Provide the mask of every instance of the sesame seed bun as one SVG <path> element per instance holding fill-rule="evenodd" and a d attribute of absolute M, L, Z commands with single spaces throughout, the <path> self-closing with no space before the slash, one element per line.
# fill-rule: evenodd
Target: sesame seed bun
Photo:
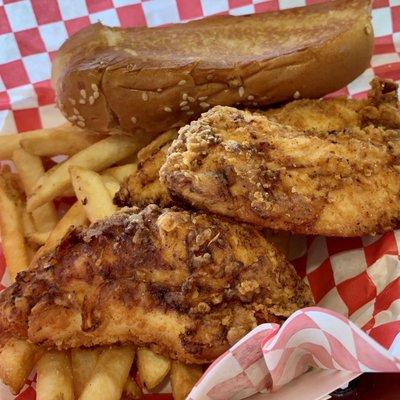
<path fill-rule="evenodd" d="M 326 3 L 282 11 L 244 16 L 219 16 L 167 27 L 122 29 L 106 27 L 98 23 L 82 30 L 67 40 L 60 49 L 53 64 L 52 80 L 57 94 L 57 104 L 67 119 L 74 124 L 101 132 L 120 130 L 133 135 L 142 135 L 146 141 L 171 128 L 184 125 L 215 105 L 239 105 L 245 107 L 260 107 L 297 98 L 317 98 L 344 86 L 368 68 L 372 52 L 373 34 L 370 18 L 370 2 L 366 0 L 334 0 Z"/>

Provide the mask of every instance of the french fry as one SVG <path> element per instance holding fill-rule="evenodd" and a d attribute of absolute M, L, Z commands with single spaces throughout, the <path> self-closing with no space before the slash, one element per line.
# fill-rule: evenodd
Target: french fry
<path fill-rule="evenodd" d="M 120 184 L 119 183 L 113 176 L 109 175 L 103 175 L 102 173 L 101 178 L 101 179 L 109 194 L 111 199 L 112 200 L 117 192 L 118 192 L 120 188 Z"/>
<path fill-rule="evenodd" d="M 0 378 L 3 382 L 6 385 L 10 388 L 13 394 L 18 394 L 22 388 L 24 384 L 35 364 L 39 353 L 34 345 L 29 343 L 26 341 L 12 338 L 5 344 L 0 353 Z"/>
<path fill-rule="evenodd" d="M 3 176 L 0 176 L 0 226 L 2 245 L 6 261 L 11 279 L 15 279 L 17 273 L 23 270 L 28 266 L 29 262 L 24 234 L 24 229 L 22 219 L 22 206 L 19 199 L 15 195 L 9 184 Z"/>
<path fill-rule="evenodd" d="M 167 375 L 170 370 L 171 366 L 171 361 L 167 358 L 157 354 L 150 350 L 146 348 L 138 348 L 137 353 L 137 365 L 141 381 L 144 383 L 147 389 L 152 389 L 161 383 Z"/>
<path fill-rule="evenodd" d="M 40 245 L 40 246 L 45 244 L 49 237 L 50 233 L 51 232 L 39 232 L 36 231 L 32 232 L 25 236 L 30 243 Z"/>
<path fill-rule="evenodd" d="M 22 138 L 22 134 L 12 134 L 8 135 L 0 135 L 0 160 L 6 160 L 11 159 L 13 152 L 20 147 L 20 142 Z"/>
<path fill-rule="evenodd" d="M 114 135 L 98 142 L 74 155 L 61 164 L 56 168 L 49 170 L 39 181 L 32 196 L 28 197 L 27 208 L 30 212 L 37 208 L 43 204 L 52 200 L 66 190 L 70 184 L 69 168 L 72 166 L 78 166 L 95 171 L 100 171 L 114 164 L 118 161 L 137 151 L 140 146 L 138 140 L 132 137 L 120 135 Z"/>
<path fill-rule="evenodd" d="M 22 211 L 22 221 L 24 230 L 24 234 L 26 238 L 27 237 L 31 234 L 35 232 L 35 227 L 33 219 L 31 214 L 26 211 L 26 209 L 25 207 Z"/>
<path fill-rule="evenodd" d="M 167 131 L 157 137 L 151 142 L 140 150 L 137 155 L 138 161 L 140 161 L 144 160 L 148 158 L 166 144 L 171 141 L 175 139 L 178 135 L 178 130 L 174 129 Z"/>
<path fill-rule="evenodd" d="M 46 243 L 46 246 L 53 246 L 57 244 L 68 231 L 72 226 L 75 227 L 86 225 L 87 219 L 85 212 L 82 206 L 79 202 L 75 202 L 60 220 L 56 226 L 51 233 Z"/>
<path fill-rule="evenodd" d="M 12 158 L 17 169 L 27 196 L 32 196 L 36 182 L 43 176 L 45 172 L 41 158 L 38 156 L 33 155 L 23 149 L 18 149 L 14 151 Z M 46 232 L 50 231 L 54 228 L 58 221 L 57 214 L 54 204 L 49 202 L 44 204 L 32 212 L 32 216 L 35 224 L 36 230 L 40 232 Z"/>
<path fill-rule="evenodd" d="M 47 156 L 51 157 L 59 154 L 72 155 L 100 140 L 106 136 L 98 134 L 82 129 L 71 124 L 65 124 L 58 127 L 52 128 L 35 130 L 17 134 L 4 135 L 0 136 L 0 160 L 11 159 L 13 152 L 22 146 L 26 150 L 33 154 L 41 156 Z"/>
<path fill-rule="evenodd" d="M 39 360 L 36 365 L 37 373 L 36 396 L 36 400 L 74 400 L 73 385 L 73 381 L 70 362 L 68 354 L 66 352 L 54 351 L 48 351 Z"/>
<path fill-rule="evenodd" d="M 136 163 L 137 161 L 137 154 L 135 153 L 136 154 L 132 154 L 125 158 L 120 160 L 116 163 L 116 166 L 122 166 L 128 164 Z M 140 146 L 142 147 L 147 143 L 144 143 Z"/>
<path fill-rule="evenodd" d="M 10 172 L 8 168 L 1 168 L 0 183 L 0 223 L 2 243 L 7 265 L 11 277 L 13 280 L 18 272 L 25 269 L 29 264 L 31 248 L 26 244 L 24 236 L 25 232 L 32 232 L 34 228 L 33 222 L 24 208 L 24 201 L 20 184 L 15 175 Z M 10 339 L 3 347 L 0 354 L 0 378 L 15 394 L 19 392 L 37 360 L 38 352 L 35 346 L 25 341 L 16 339 Z"/>
<path fill-rule="evenodd" d="M 172 392 L 174 400 L 185 400 L 187 396 L 190 392 L 193 387 L 196 383 L 201 377 L 203 373 L 201 367 L 196 365 L 187 365 L 173 361 L 172 364 L 170 377 L 172 389 Z"/>
<path fill-rule="evenodd" d="M 73 165 L 70 169 L 71 180 L 77 197 L 83 206 L 90 222 L 93 222 L 111 215 L 116 212 L 116 206 L 113 204 L 112 199 L 107 189 L 103 183 L 100 175 L 90 170 L 74 166 Z"/>
<path fill-rule="evenodd" d="M 71 354 L 71 364 L 72 368 L 73 380 L 75 399 L 78 399 L 91 377 L 96 366 L 100 353 L 100 348 L 78 348 L 76 349 L 72 349 Z"/>
<path fill-rule="evenodd" d="M 100 399 L 115 400 L 120 400 L 124 386 L 126 382 L 135 355 L 134 347 L 130 345 L 125 345 L 123 346 L 113 346 L 104 350 L 100 355 L 92 376 L 83 391 L 79 399 L 80 400 L 96 400 Z"/>
<path fill-rule="evenodd" d="M 46 156 L 50 157 L 58 155 L 64 155 L 71 156 L 99 141 L 107 136 L 103 134 L 99 134 L 82 129 L 72 125 L 66 124 L 59 127 L 45 130 L 47 131 L 41 135 L 27 135 L 20 141 L 20 146 L 31 153 L 40 156 Z"/>
<path fill-rule="evenodd" d="M 32 264 L 43 254 L 55 248 L 67 232 L 73 227 L 83 226 L 87 224 L 88 220 L 84 209 L 80 202 L 75 202 L 60 220 L 54 229 L 50 234 L 44 246 L 39 249 L 31 263 Z"/>
<path fill-rule="evenodd" d="M 131 175 L 135 173 L 137 170 L 137 163 L 130 163 L 132 164 L 127 164 L 115 167 L 112 167 L 107 169 L 102 172 L 102 175 L 108 175 L 112 176 L 121 184 Z"/>
<path fill-rule="evenodd" d="M 27 213 L 25 209 L 22 212 L 22 218 L 25 238 L 27 242 L 25 246 L 29 262 L 34 258 L 37 251 L 40 246 L 43 245 L 46 239 L 49 235 L 49 232 L 39 232 L 35 231 L 35 227 L 30 213 Z"/>
<path fill-rule="evenodd" d="M 122 400 L 138 400 L 142 398 L 143 397 L 143 393 L 139 386 L 137 384 L 129 375 L 123 389 Z"/>

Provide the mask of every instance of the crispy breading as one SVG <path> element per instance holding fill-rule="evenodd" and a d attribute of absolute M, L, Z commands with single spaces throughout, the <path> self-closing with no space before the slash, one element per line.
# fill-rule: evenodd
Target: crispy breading
<path fill-rule="evenodd" d="M 391 230 L 400 222 L 400 131 L 371 126 L 336 132 L 301 131 L 272 121 L 265 116 L 218 105 L 182 130 L 170 148 L 167 159 L 160 171 L 160 179 L 168 188 L 172 197 L 185 202 L 196 208 L 268 228 L 286 230 L 296 233 L 336 236 L 359 236 Z"/>
<path fill-rule="evenodd" d="M 288 125 L 298 130 L 324 132 L 334 132 L 352 129 L 364 128 L 369 125 L 377 127 L 400 129 L 400 116 L 397 95 L 397 85 L 391 81 L 374 79 L 371 83 L 371 89 L 368 94 L 368 99 L 355 100 L 343 98 L 335 98 L 315 100 L 305 99 L 291 102 L 281 107 L 257 112 L 271 120 L 284 125 Z M 168 132 L 158 138 L 140 152 L 138 156 L 138 170 L 123 185 L 116 197 L 116 203 L 121 206 L 130 206 L 135 205 L 142 207 L 151 203 L 155 203 L 161 206 L 169 206 L 176 203 L 177 199 L 172 200 L 165 185 L 159 181 L 159 170 L 165 161 L 168 149 L 175 136 Z"/>
<path fill-rule="evenodd" d="M 376 78 L 371 81 L 371 89 L 368 93 L 368 98 L 358 100 L 341 97 L 315 100 L 304 99 L 291 102 L 281 107 L 258 112 L 276 122 L 293 127 L 300 130 L 325 131 L 339 131 L 351 128 L 362 128 L 369 125 L 379 126 L 390 129 L 400 129 L 400 120 L 399 105 L 397 95 L 397 84 L 390 80 L 380 80 Z"/>
<path fill-rule="evenodd" d="M 178 130 L 171 130 L 162 134 L 147 146 L 142 149 L 138 154 L 138 166 L 137 171 L 133 174 L 123 183 L 121 188 L 114 198 L 114 202 L 120 206 L 136 206 L 143 207 L 149 204 L 156 204 L 162 207 L 172 205 L 167 189 L 159 180 L 159 170 L 161 166 L 165 161 L 168 149 L 172 142 L 177 136 Z"/>
<path fill-rule="evenodd" d="M 163 355 L 187 363 L 209 363 L 258 324 L 265 322 L 280 322 L 297 309 L 314 304 L 309 288 L 297 275 L 293 267 L 280 252 L 263 237 L 254 227 L 199 212 L 183 211 L 177 208 L 165 209 L 152 205 L 138 213 L 136 209 L 126 209 L 105 220 L 86 228 L 72 230 L 54 251 L 40 258 L 34 269 L 19 273 L 15 283 L 0 294 L 0 337 L 18 337 L 49 347 L 65 348 L 130 342 L 137 345 L 146 346 Z"/>

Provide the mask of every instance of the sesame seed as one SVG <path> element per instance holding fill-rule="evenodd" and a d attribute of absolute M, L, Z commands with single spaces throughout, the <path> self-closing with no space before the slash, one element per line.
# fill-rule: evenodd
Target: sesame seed
<path fill-rule="evenodd" d="M 81 113 L 77 110 L 79 109 L 73 108 L 73 110 L 74 114 L 78 115 Z"/>
<path fill-rule="evenodd" d="M 200 105 L 202 108 L 206 108 L 210 106 L 210 104 L 205 102 L 201 102 Z"/>
<path fill-rule="evenodd" d="M 189 111 L 185 114 L 189 115 L 193 115 L 195 113 L 193 111 Z"/>
<path fill-rule="evenodd" d="M 163 89 L 159 88 L 158 87 L 157 92 L 162 92 L 162 90 Z"/>
<path fill-rule="evenodd" d="M 86 101 L 84 99 L 80 99 L 79 102 L 81 104 L 86 104 Z"/>
<path fill-rule="evenodd" d="M 186 101 L 182 101 L 180 104 L 181 107 L 186 105 L 189 103 Z"/>
<path fill-rule="evenodd" d="M 168 112 L 172 112 L 172 109 L 169 107 L 164 107 L 164 111 Z"/>
<path fill-rule="evenodd" d="M 85 121 L 84 117 L 80 115 L 78 115 L 77 118 L 77 120 L 81 121 Z"/>
<path fill-rule="evenodd" d="M 190 107 L 188 106 L 184 106 L 180 108 L 182 109 L 180 110 L 185 111 L 190 110 Z"/>
<path fill-rule="evenodd" d="M 182 80 L 178 82 L 178 86 L 179 84 L 181 86 L 186 84 L 186 80 Z"/>
<path fill-rule="evenodd" d="M 85 127 L 85 123 L 83 121 L 79 121 L 78 120 L 77 125 L 81 127 Z"/>
<path fill-rule="evenodd" d="M 258 106 L 258 102 L 253 102 L 253 104 L 252 102 L 253 106 Z"/>
<path fill-rule="evenodd" d="M 182 95 L 182 99 L 185 100 L 187 100 L 188 96 L 187 93 L 183 93 Z"/>
<path fill-rule="evenodd" d="M 97 84 L 93 83 L 92 82 L 91 87 L 94 92 L 97 92 L 98 91 L 98 87 Z"/>
<path fill-rule="evenodd" d="M 293 98 L 296 99 L 298 99 L 300 97 L 300 93 L 301 92 L 297 91 L 293 94 Z"/>
<path fill-rule="evenodd" d="M 191 103 L 195 102 L 195 98 L 189 96 L 188 98 L 189 102 L 193 102 Z"/>
<path fill-rule="evenodd" d="M 72 98 L 68 98 L 68 99 L 71 104 L 72 105 L 76 105 L 76 100 L 75 100 Z"/>
<path fill-rule="evenodd" d="M 80 90 L 80 95 L 84 98 L 86 98 L 86 91 L 83 89 Z"/>
<path fill-rule="evenodd" d="M 97 91 L 96 90 L 93 94 L 93 98 L 95 99 L 99 98 L 99 92 Z"/>
<path fill-rule="evenodd" d="M 142 96 L 143 101 L 148 101 L 148 95 L 145 91 L 144 93 L 143 91 Z"/>
<path fill-rule="evenodd" d="M 74 116 L 68 117 L 68 120 L 72 122 L 76 120 L 77 120 L 77 116 L 76 115 L 72 115 Z"/>
<path fill-rule="evenodd" d="M 245 90 L 244 90 L 243 86 L 241 86 L 238 91 L 239 92 L 239 96 L 242 97 L 243 97 L 244 93 Z"/>
<path fill-rule="evenodd" d="M 209 97 L 207 96 L 204 96 L 197 98 L 201 101 L 203 101 L 207 99 Z"/>
<path fill-rule="evenodd" d="M 213 75 L 209 74 L 208 76 L 207 74 L 207 80 L 212 80 L 213 79 Z"/>
<path fill-rule="evenodd" d="M 134 115 L 131 119 L 131 121 L 134 125 L 135 124 L 137 123 L 137 119 Z"/>
<path fill-rule="evenodd" d="M 94 100 L 95 101 L 93 96 L 89 96 L 89 104 L 92 105 L 94 104 Z"/>
<path fill-rule="evenodd" d="M 254 96 L 252 95 L 250 95 L 246 98 L 249 100 L 254 100 Z"/>

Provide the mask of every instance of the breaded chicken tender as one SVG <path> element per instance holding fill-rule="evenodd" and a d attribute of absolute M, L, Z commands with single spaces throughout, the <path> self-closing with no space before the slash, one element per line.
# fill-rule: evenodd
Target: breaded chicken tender
<path fill-rule="evenodd" d="M 217 106 L 206 113 L 198 120 L 181 129 L 179 136 L 169 149 L 167 159 L 160 171 L 161 182 L 167 187 L 172 198 L 196 208 L 267 228 L 285 230 L 294 233 L 349 237 L 383 232 L 395 228 L 400 221 L 400 131 L 371 126 L 336 132 L 303 131 L 274 122 L 262 115 L 229 107 Z"/>
<path fill-rule="evenodd" d="M 185 363 L 210 363 L 258 324 L 265 322 L 281 322 L 296 310 L 314 304 L 309 287 L 296 275 L 293 265 L 253 227 L 200 212 L 184 211 L 177 208 L 165 209 L 152 205 L 140 212 L 136 209 L 126 209 L 89 227 L 72 230 L 55 250 L 40 257 L 33 269 L 19 273 L 15 283 L 0 293 L 0 337 L 3 341 L 10 337 L 26 339 L 39 345 L 67 349 L 73 347 L 125 343 L 149 347 L 156 352 Z"/>
<path fill-rule="evenodd" d="M 347 132 L 347 137 L 351 138 L 353 129 L 356 135 L 360 132 L 360 128 L 364 129 L 368 126 L 367 133 L 373 127 L 385 129 L 400 129 L 400 115 L 397 94 L 397 85 L 391 81 L 374 79 L 371 83 L 371 89 L 368 94 L 368 99 L 355 100 L 343 98 L 337 98 L 314 100 L 305 99 L 291 102 L 281 107 L 263 111 L 255 111 L 273 121 L 306 132 L 330 132 L 331 135 L 338 134 L 343 131 Z M 123 185 L 116 197 L 116 203 L 121 206 L 129 206 L 136 205 L 142 207 L 151 203 L 156 203 L 163 207 L 176 204 L 177 198 L 173 200 L 170 196 L 166 187 L 159 181 L 159 171 L 166 159 L 169 146 L 176 137 L 177 133 L 169 131 L 162 135 L 141 151 L 138 155 L 138 170 Z"/>

